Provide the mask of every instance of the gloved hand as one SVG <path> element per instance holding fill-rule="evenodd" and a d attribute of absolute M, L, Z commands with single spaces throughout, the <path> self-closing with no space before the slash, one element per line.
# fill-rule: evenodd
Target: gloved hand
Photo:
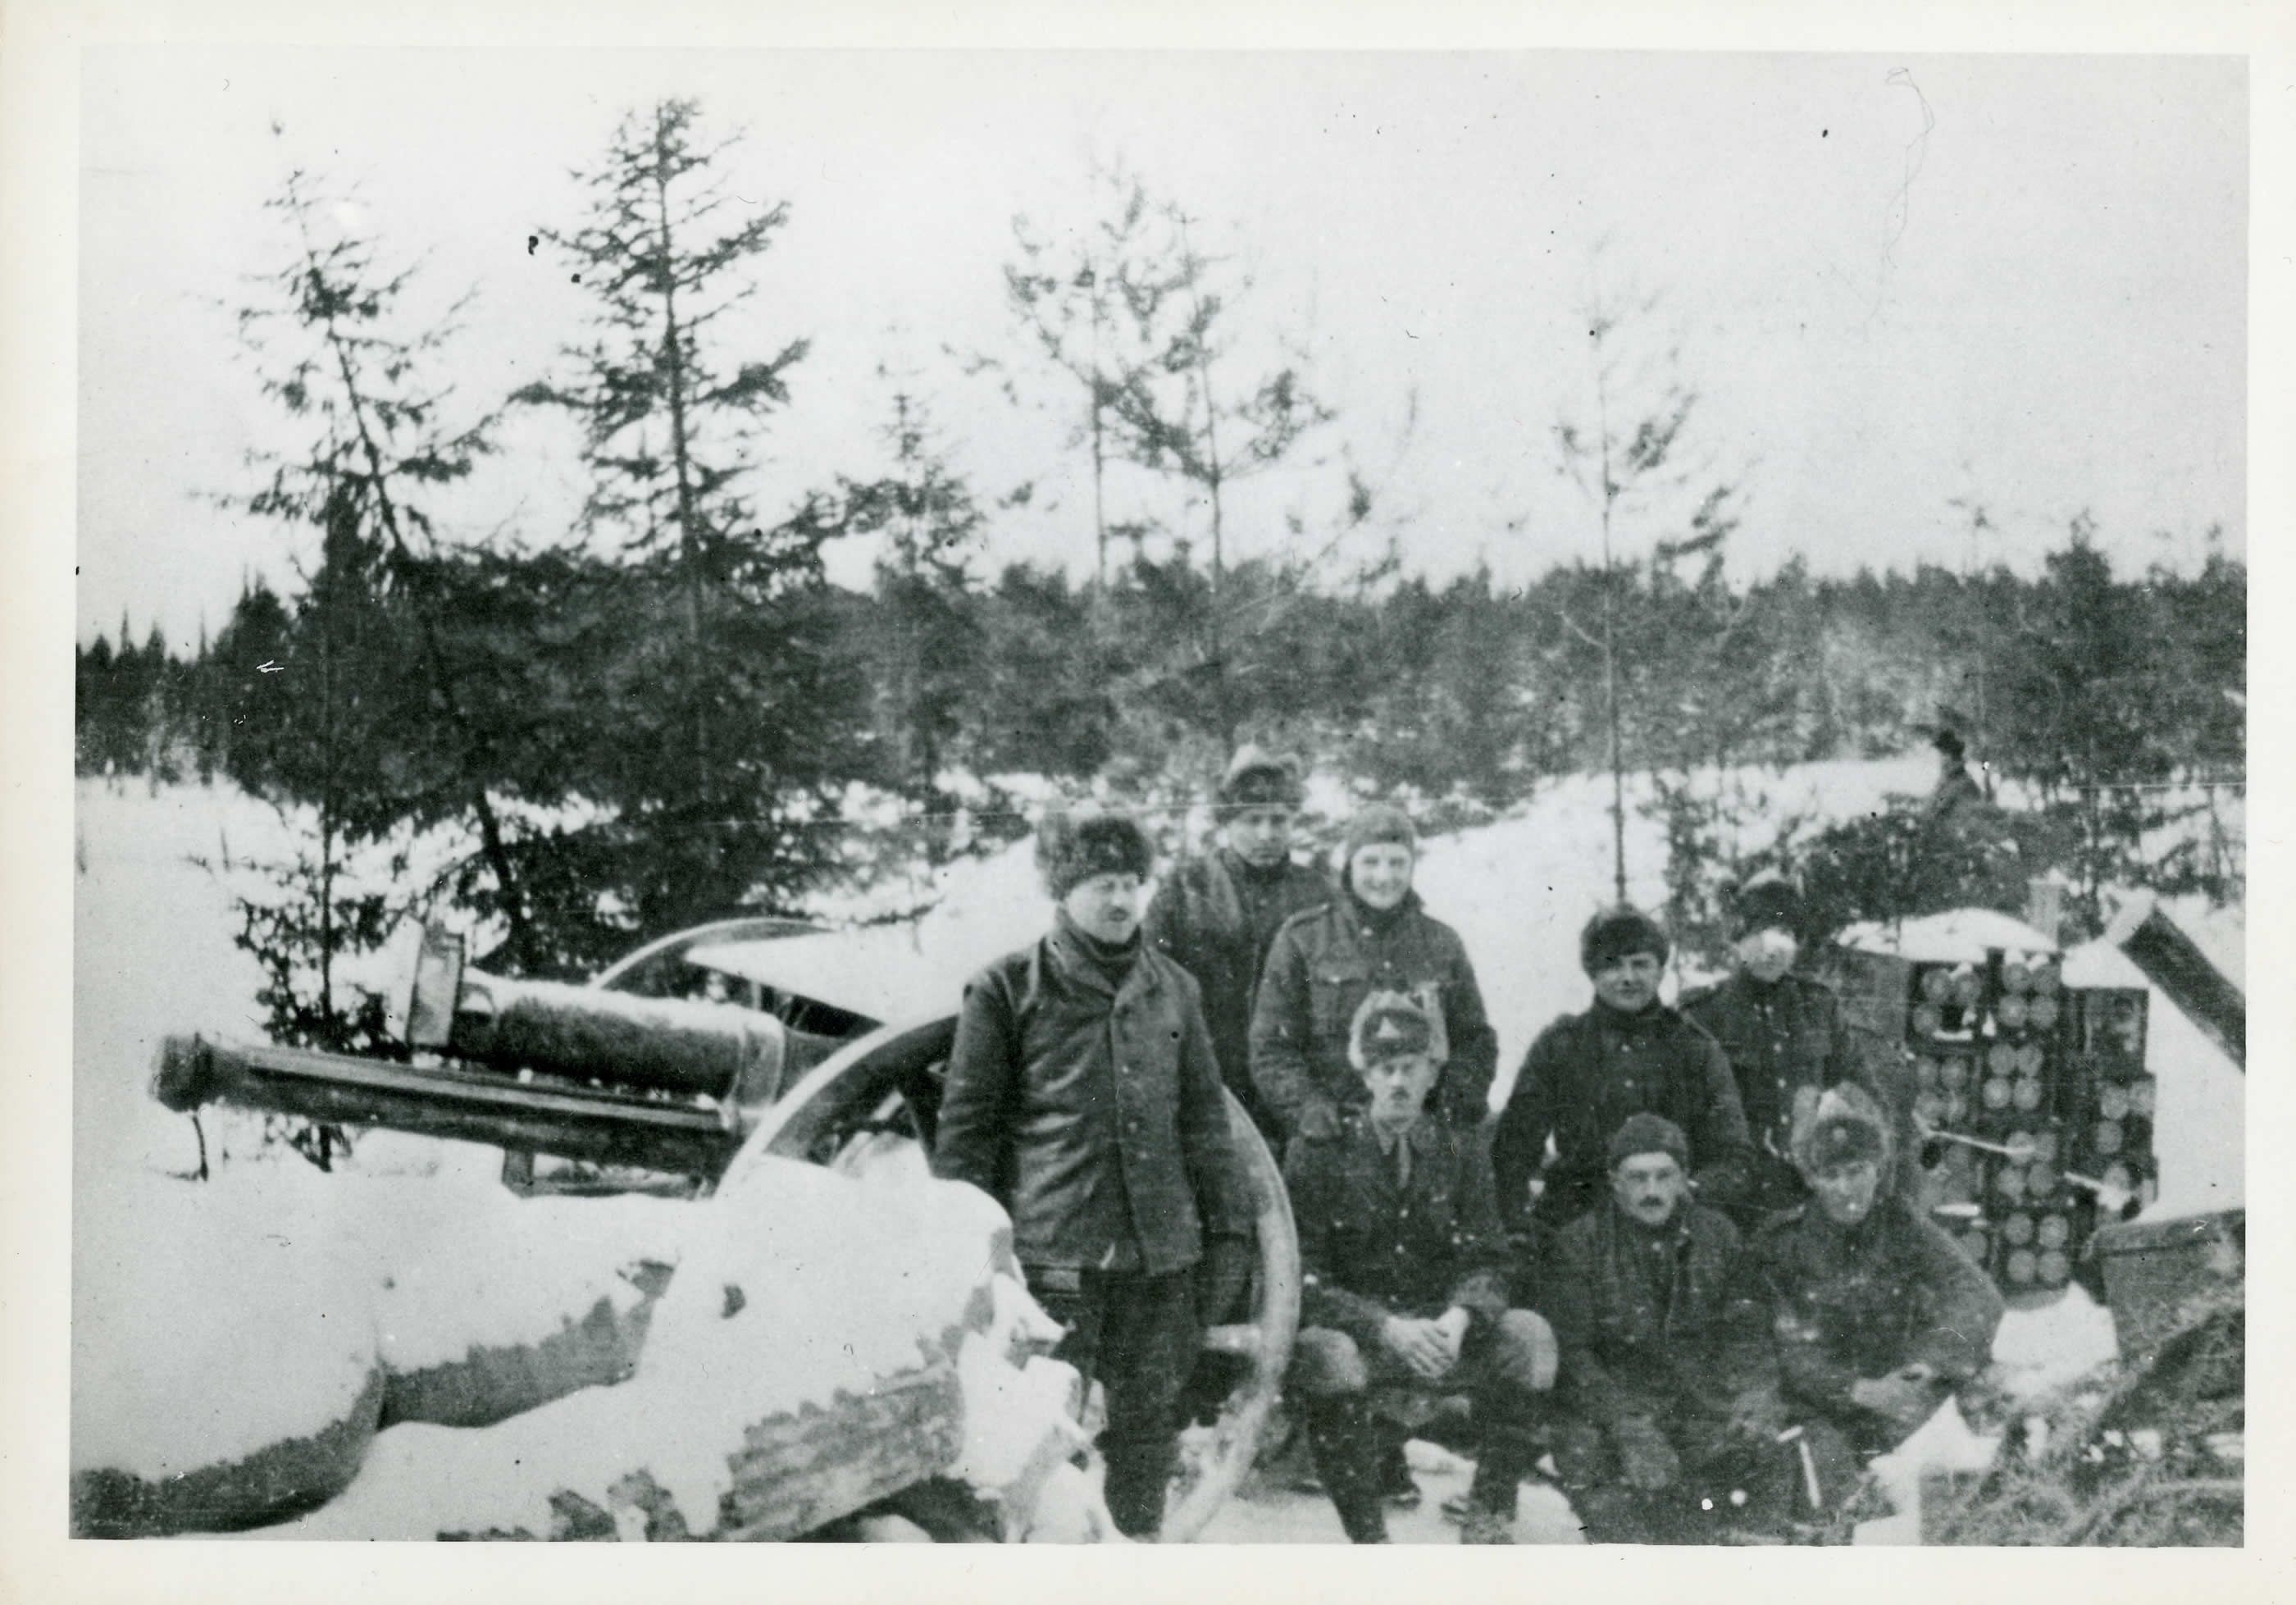
<path fill-rule="evenodd" d="M 1298 1125 L 1298 1136 L 1317 1139 L 1328 1139 L 1337 1136 L 1341 1129 L 1340 1115 L 1337 1105 L 1327 1100 L 1317 1099 L 1309 1101 L 1302 1108 Z"/>
<path fill-rule="evenodd" d="M 1625 1481 L 1632 1487 L 1644 1492 L 1657 1492 L 1673 1486 L 1680 1472 L 1679 1459 L 1674 1448 L 1654 1423 L 1645 1419 L 1630 1418 L 1617 1424 L 1612 1436 Z"/>
<path fill-rule="evenodd" d="M 1726 1430 L 1731 1436 L 1759 1444 L 1770 1444 L 1786 1424 L 1783 1402 L 1775 1387 L 1763 1387 L 1746 1389 L 1734 1397 L 1726 1421 Z"/>
<path fill-rule="evenodd" d="M 1851 1384 L 1850 1396 L 1854 1403 L 1906 1429 L 1917 1427 L 1933 1413 L 1939 1402 L 1934 1374 L 1927 1365 L 1917 1363 L 1902 1368 L 1879 1379 L 1860 1379 Z"/>
<path fill-rule="evenodd" d="M 1199 1323 L 1206 1327 L 1226 1321 L 1249 1282 L 1257 1260 L 1252 1241 L 1247 1239 L 1226 1235 L 1209 1236 L 1194 1272 L 1194 1292 Z"/>

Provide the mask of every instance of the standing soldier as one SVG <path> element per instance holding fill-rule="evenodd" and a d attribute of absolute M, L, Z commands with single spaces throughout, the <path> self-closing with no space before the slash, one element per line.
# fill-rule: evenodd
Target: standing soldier
<path fill-rule="evenodd" d="M 1036 860 L 1057 908 L 1053 930 L 1032 946 L 998 959 L 966 984 L 947 1071 L 932 1162 L 936 1175 L 972 1182 L 1005 1205 L 1030 1292 L 1069 1329 L 1059 1354 L 1106 1390 L 1106 1501 L 1119 1529 L 1136 1539 L 1157 1533 L 1176 1457 L 1179 1399 L 1200 1346 L 1196 1282 L 1226 1280 L 1250 1261 L 1250 1214 L 1232 1163 L 1225 1095 L 1193 977 L 1141 941 L 1138 910 L 1153 855 L 1144 833 L 1128 817 L 1052 813 L 1038 829 Z"/>
<path fill-rule="evenodd" d="M 1391 805 L 1370 805 L 1357 812 L 1346 832 L 1341 892 L 1322 908 L 1295 916 L 1281 927 L 1271 947 L 1255 1004 L 1250 1035 L 1250 1074 L 1284 1135 L 1328 1137 L 1337 1133 L 1341 1109 L 1365 1100 L 1364 1084 L 1349 1064 L 1349 1035 L 1355 1013 L 1374 990 L 1411 994 L 1429 1014 L 1445 1066 L 1431 1107 L 1455 1124 L 1473 1128 L 1487 1116 L 1496 1058 L 1496 1037 L 1463 943 L 1454 929 L 1425 914 L 1411 885 L 1418 844 L 1409 816 Z"/>
<path fill-rule="evenodd" d="M 1789 1412 L 1804 1428 L 1813 1498 L 1821 1517 L 1838 1510 L 1862 1475 L 1863 1461 L 1902 1444 L 1988 1362 L 2005 1305 L 1990 1281 L 1949 1238 L 1890 1187 L 1896 1149 L 1889 1120 L 1866 1090 L 1852 1083 L 1827 1090 L 1798 1124 L 1792 1151 L 1814 1196 L 1767 1228 L 1756 1240 L 1754 1258 L 1769 1298 L 1783 1394 Z"/>
<path fill-rule="evenodd" d="M 1162 885 L 1149 908 L 1145 926 L 1150 943 L 1190 971 L 1201 987 L 1207 1024 L 1225 1081 L 1272 1141 L 1278 1131 L 1250 1077 L 1249 1041 L 1253 1004 L 1268 952 L 1279 927 L 1293 915 L 1328 903 L 1334 891 L 1322 875 L 1292 859 L 1293 821 L 1301 801 L 1300 780 L 1294 764 L 1247 745 L 1234 754 L 1217 793 L 1218 845 L 1211 854 L 1185 862 Z"/>
<path fill-rule="evenodd" d="M 1685 994 L 1679 1010 L 1714 1037 L 1728 1058 L 1755 1150 L 1747 1189 L 1730 1211 L 1742 1231 L 1754 1232 L 1774 1214 L 1800 1203 L 1808 1192 L 1789 1155 L 1797 1107 L 1806 1107 L 1824 1089 L 1853 1078 L 1857 1066 L 1832 990 L 1822 982 L 1795 972 L 1801 904 L 1792 885 L 1780 877 L 1757 877 L 1737 891 L 1729 917 L 1737 969 L 1722 984 Z"/>
<path fill-rule="evenodd" d="M 1498 1123 L 1492 1155 L 1503 1213 L 1518 1221 L 1551 1137 L 1558 1153 L 1545 1169 L 1545 1186 L 1528 1224 L 1538 1239 L 1550 1237 L 1607 1197 L 1609 1140 L 1630 1115 L 1645 1111 L 1663 1115 L 1686 1133 L 1693 1178 L 1701 1203 L 1726 1209 L 1739 1195 L 1751 1155 L 1744 1115 L 1726 1058 L 1708 1033 L 1659 1000 L 1659 980 L 1670 942 L 1654 921 L 1638 910 L 1623 905 L 1598 912 L 1580 933 L 1580 963 L 1595 986 L 1595 1000 L 1587 1012 L 1557 1019 L 1531 1044 Z"/>

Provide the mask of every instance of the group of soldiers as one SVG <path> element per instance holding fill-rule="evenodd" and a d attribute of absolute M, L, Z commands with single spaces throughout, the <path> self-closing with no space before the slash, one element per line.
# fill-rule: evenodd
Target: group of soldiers
<path fill-rule="evenodd" d="M 1796 972 L 1796 893 L 1781 879 L 1742 887 L 1734 901 L 1735 973 L 1670 1007 L 1659 995 L 1669 941 L 1654 919 L 1625 906 L 1599 912 L 1582 931 L 1578 956 L 1595 998 L 1538 1035 L 1494 1123 L 1497 1041 L 1464 942 L 1412 890 L 1420 844 L 1403 811 L 1370 804 L 1347 822 L 1336 884 L 1292 857 L 1301 783 L 1292 763 L 1245 747 L 1219 785 L 1215 850 L 1184 861 L 1142 909 L 1155 859 L 1148 835 L 1127 815 L 1055 812 L 1039 827 L 1036 859 L 1057 912 L 1044 939 L 988 967 L 965 988 L 932 1155 L 937 1173 L 977 1184 L 1006 1204 L 1031 1292 L 1069 1330 L 1062 1354 L 1103 1386 L 1107 1503 L 1120 1530 L 1141 1538 L 1158 1531 L 1201 1329 L 1233 1308 L 1252 1273 L 1252 1204 L 1231 1149 L 1223 1089 L 1232 1091 L 1283 1156 L 1304 1273 L 1301 1324 L 1285 1395 L 1348 1537 L 1382 1543 L 1390 1506 L 1418 1496 L 1400 1449 L 1406 1431 L 1465 1400 L 1477 1470 L 1456 1510 L 1464 1542 L 1511 1542 L 1521 1482 L 1544 1467 L 1560 1482 L 1591 1542 L 1710 1542 L 1825 1518 L 1857 1487 L 1866 1458 L 1898 1444 L 1986 1363 L 2003 1306 L 1989 1281 L 1909 1198 L 1906 1146 L 1890 1091 L 1864 1082 L 1828 988 Z"/>

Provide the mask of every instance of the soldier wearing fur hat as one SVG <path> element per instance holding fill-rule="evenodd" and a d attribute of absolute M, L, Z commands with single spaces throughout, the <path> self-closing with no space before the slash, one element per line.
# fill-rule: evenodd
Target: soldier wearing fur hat
<path fill-rule="evenodd" d="M 1785 1467 L 1775 1438 L 1783 1423 L 1768 1317 L 1738 1233 L 1727 1217 L 1688 1197 L 1689 1140 L 1673 1122 L 1644 1111 L 1626 1119 L 1608 1142 L 1610 1196 L 1557 1237 L 1542 1302 L 1561 1346 L 1560 1403 L 1566 1417 L 1554 1453 L 1559 1474 L 1590 1543 L 1711 1543 L 1722 1529 L 1775 1516 Z"/>
<path fill-rule="evenodd" d="M 1141 941 L 1138 907 L 1153 856 L 1145 835 L 1128 817 L 1054 812 L 1038 828 L 1037 863 L 1057 908 L 1052 930 L 1036 943 L 990 964 L 965 986 L 939 1111 L 932 1162 L 936 1175 L 972 1182 L 1000 1200 L 1013 1218 L 1015 1251 L 1036 1297 L 1070 1329 L 1060 1354 L 1106 1388 L 1106 1499 L 1119 1528 L 1136 1538 L 1157 1532 L 1175 1460 L 1179 1399 L 1199 1346 L 1198 1296 L 1218 1305 L 1237 1268 L 1250 1265 L 1250 1209 L 1232 1157 L 1225 1094 L 1193 977 Z"/>
<path fill-rule="evenodd" d="M 1732 1207 L 1734 1220 L 1745 1230 L 1756 1230 L 1773 1214 L 1800 1203 L 1808 1193 L 1788 1154 L 1797 1103 L 1854 1077 L 1859 1067 L 1831 987 L 1794 969 L 1800 951 L 1800 899 L 1791 884 L 1778 877 L 1751 880 L 1733 896 L 1728 911 L 1735 967 L 1728 980 L 1684 995 L 1677 1008 L 1719 1041 L 1731 1066 L 1756 1151 L 1745 1191 Z"/>
<path fill-rule="evenodd" d="M 1659 981 L 1670 944 L 1662 928 L 1641 910 L 1623 906 L 1597 912 L 1581 933 L 1580 959 L 1596 994 L 1591 1008 L 1554 1021 L 1532 1042 L 1494 1136 L 1493 1161 L 1504 1211 L 1519 1217 L 1551 1137 L 1557 1151 L 1544 1173 L 1545 1186 L 1526 1224 L 1537 1239 L 1548 1237 L 1602 1202 L 1608 1190 L 1608 1143 L 1627 1116 L 1646 1111 L 1662 1115 L 1685 1132 L 1693 1181 L 1702 1203 L 1726 1207 L 1738 1197 L 1751 1154 L 1744 1114 L 1727 1061 L 1710 1035 L 1659 999 Z"/>
<path fill-rule="evenodd" d="M 1261 1098 L 1286 1134 L 1333 1132 L 1342 1109 L 1363 1101 L 1364 1086 L 1348 1061 L 1348 1033 L 1356 1011 L 1374 990 L 1411 993 L 1426 1008 L 1445 1047 L 1445 1063 L 1431 1106 L 1441 1117 L 1468 1128 L 1484 1120 L 1496 1060 L 1496 1041 L 1472 964 L 1456 930 L 1426 914 L 1412 885 L 1419 843 L 1411 819 L 1399 808 L 1372 804 L 1357 811 L 1347 828 L 1340 893 L 1322 908 L 1294 916 L 1277 931 L 1262 975 L 1250 1032 L 1250 1071 Z"/>
<path fill-rule="evenodd" d="M 1813 1197 L 1759 1234 L 1753 1255 L 1768 1297 L 1783 1389 L 1789 1413 L 1803 1424 L 1819 1502 L 1830 1511 L 1857 1485 L 1865 1458 L 1898 1446 L 1986 1364 L 2005 1306 L 1990 1281 L 1948 1236 L 1891 1189 L 1898 1156 L 1890 1121 L 1871 1094 L 1853 1082 L 1824 1091 L 1797 1125 L 1792 1149 Z"/>
<path fill-rule="evenodd" d="M 1293 821 L 1302 799 L 1300 778 L 1294 762 L 1247 745 L 1235 753 L 1217 792 L 1218 841 L 1214 852 L 1183 862 L 1163 883 L 1147 910 L 1146 931 L 1150 943 L 1189 970 L 1201 987 L 1206 1018 L 1224 1077 L 1261 1129 L 1274 1138 L 1278 1127 L 1250 1077 L 1249 1041 L 1253 1004 L 1267 956 L 1278 929 L 1293 915 L 1327 904 L 1335 892 L 1324 877 L 1292 857 Z"/>
<path fill-rule="evenodd" d="M 1429 1011 L 1406 993 L 1368 993 L 1351 1019 L 1349 1054 L 1365 1096 L 1326 1133 L 1302 1133 L 1291 1143 L 1284 1169 L 1298 1230 L 1303 1276 L 1302 1315 L 1289 1389 L 1305 1416 L 1317 1472 L 1353 1542 L 1384 1541 L 1385 1459 L 1401 1437 L 1373 1416 L 1373 1394 L 1394 1395 L 1401 1404 L 1468 1395 L 1479 1438 L 1477 1471 L 1469 1496 L 1462 1542 L 1511 1543 L 1520 1482 L 1536 1462 L 1540 1397 L 1554 1382 L 1555 1353 L 1552 1331 L 1537 1313 L 1508 1305 L 1505 1269 L 1509 1247 L 1497 1217 L 1489 1171 L 1474 1132 L 1426 1114 L 1426 1102 L 1442 1071 L 1440 1041 Z"/>

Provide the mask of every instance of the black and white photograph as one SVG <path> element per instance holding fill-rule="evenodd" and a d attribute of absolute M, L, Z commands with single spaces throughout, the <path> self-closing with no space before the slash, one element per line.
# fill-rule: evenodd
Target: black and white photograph
<path fill-rule="evenodd" d="M 39 1471 L 72 1540 L 524 1541 L 2240 1549 L 2245 1546 L 2248 753 L 2253 98 L 2285 95 L 2242 53 L 1693 50 L 1689 49 L 636 49 L 102 42 L 78 53 L 70 836 L 69 1154 L 68 1463 Z"/>

